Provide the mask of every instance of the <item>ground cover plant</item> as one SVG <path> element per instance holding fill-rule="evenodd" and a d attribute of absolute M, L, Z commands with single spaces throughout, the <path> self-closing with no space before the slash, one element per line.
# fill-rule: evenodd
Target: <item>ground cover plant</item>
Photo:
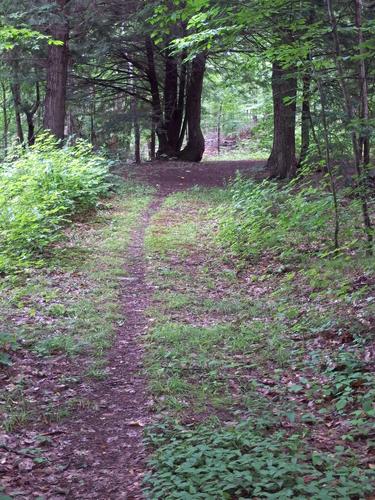
<path fill-rule="evenodd" d="M 151 277 L 158 289 L 149 313 L 154 322 L 147 341 L 146 369 L 150 377 L 151 388 L 166 423 L 150 428 L 147 441 L 154 451 L 150 462 L 153 472 L 145 479 L 149 498 L 232 498 L 264 497 L 281 498 L 364 498 L 373 490 L 373 456 L 372 429 L 374 418 L 373 324 L 374 314 L 372 293 L 374 274 L 373 262 L 361 253 L 326 257 L 324 231 L 311 232 L 317 213 L 326 230 L 332 207 L 326 198 L 315 200 L 312 187 L 306 199 L 306 191 L 288 193 L 287 207 L 308 202 L 302 219 L 286 221 L 283 213 L 286 194 L 276 186 L 237 179 L 230 190 L 195 190 L 170 196 L 154 218 L 146 235 Z M 256 193 L 257 204 L 247 193 L 241 205 L 239 186 Z M 286 254 L 270 243 L 271 229 L 275 243 L 282 241 Z M 228 226 L 231 210 L 245 213 L 233 219 L 230 232 Z"/>

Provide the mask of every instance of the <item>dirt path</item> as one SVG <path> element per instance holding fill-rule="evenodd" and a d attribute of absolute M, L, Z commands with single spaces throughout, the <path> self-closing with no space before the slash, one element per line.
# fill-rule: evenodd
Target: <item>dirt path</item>
<path fill-rule="evenodd" d="M 142 374 L 142 343 L 140 339 L 147 329 L 147 321 L 145 311 L 149 304 L 151 290 L 145 280 L 145 265 L 143 251 L 145 231 L 151 217 L 160 206 L 164 198 L 161 194 L 155 198 L 132 233 L 122 285 L 122 296 L 124 323 L 118 333 L 117 339 L 108 356 L 108 369 L 106 379 L 92 386 L 91 400 L 95 401 L 95 406 L 90 410 L 84 409 L 75 416 L 74 421 L 68 420 L 61 430 L 63 436 L 57 448 L 59 452 L 56 458 L 64 472 L 58 475 L 48 498 L 55 499 L 57 494 L 70 499 L 130 499 L 142 498 L 141 489 L 141 478 L 144 467 L 144 458 L 145 454 L 142 444 L 143 427 L 153 419 L 147 396 L 146 383 Z"/>
<path fill-rule="evenodd" d="M 142 444 L 143 427 L 153 420 L 152 402 L 148 398 L 147 383 L 143 374 L 143 351 L 141 339 L 147 330 L 148 322 L 145 312 L 150 304 L 153 291 L 146 279 L 146 266 L 144 256 L 144 237 L 151 218 L 160 208 L 165 197 L 172 192 L 183 190 L 195 185 L 218 186 L 225 184 L 237 169 L 255 176 L 262 175 L 261 162 L 227 162 L 196 165 L 169 162 L 140 166 L 134 173 L 135 177 L 157 187 L 158 193 L 143 214 L 131 235 L 130 242 L 125 258 L 126 266 L 121 281 L 121 293 L 123 324 L 120 328 L 115 342 L 107 356 L 108 366 L 104 380 L 82 384 L 78 389 L 79 396 L 85 404 L 74 411 L 73 415 L 43 430 L 43 436 L 51 436 L 54 443 L 45 455 L 48 460 L 46 465 L 39 467 L 33 466 L 29 468 L 30 458 L 23 459 L 14 476 L 12 495 L 21 499 L 40 498 L 44 500 L 73 499 L 87 500 L 96 499 L 100 500 L 137 499 L 143 498 L 141 486 L 145 465 L 145 451 Z"/>
<path fill-rule="evenodd" d="M 220 186 L 224 186 L 230 179 L 234 177 L 237 171 L 246 176 L 259 179 L 266 177 L 267 174 L 264 168 L 265 160 L 250 160 L 248 161 L 214 161 L 195 164 L 184 162 L 175 162 L 175 161 L 147 163 L 131 168 L 129 172 L 137 178 L 164 190 L 168 190 L 171 192 L 190 188 L 195 185 L 211 187 Z"/>
<path fill-rule="evenodd" d="M 124 324 L 119 331 L 117 339 L 108 356 L 108 375 L 104 381 L 90 385 L 92 393 L 87 397 L 96 404 L 91 410 L 83 409 L 71 420 L 67 421 L 62 428 L 62 438 L 55 448 L 59 450 L 57 459 L 64 472 L 55 476 L 51 499 L 60 494 L 64 498 L 86 500 L 134 499 L 142 498 L 141 486 L 145 454 L 142 444 L 143 427 L 152 421 L 153 416 L 147 396 L 146 382 L 142 374 L 142 343 L 140 339 L 147 330 L 147 320 L 145 314 L 150 302 L 152 291 L 145 280 L 144 235 L 152 215 L 158 211 L 164 199 L 169 193 L 196 185 L 223 185 L 234 175 L 237 169 L 247 172 L 260 172 L 261 162 L 218 163 L 195 165 L 169 162 L 140 166 L 136 176 L 158 187 L 158 194 L 145 212 L 130 239 L 122 288 L 122 297 Z"/>

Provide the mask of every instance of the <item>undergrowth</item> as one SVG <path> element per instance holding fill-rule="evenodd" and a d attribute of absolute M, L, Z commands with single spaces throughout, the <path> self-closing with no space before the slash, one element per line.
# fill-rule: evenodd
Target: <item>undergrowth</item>
<path fill-rule="evenodd" d="M 145 478 L 147 486 L 146 493 L 149 499 L 199 499 L 217 498 L 223 499 L 244 498 L 303 499 L 310 498 L 315 500 L 361 498 L 372 491 L 369 474 L 358 467 L 357 458 L 347 449 L 338 445 L 334 453 L 325 453 L 311 450 L 303 441 L 303 436 L 296 434 L 288 435 L 284 430 L 275 430 L 269 421 L 245 421 L 233 426 L 229 426 L 218 429 L 208 425 L 202 425 L 194 429 L 178 426 L 161 426 L 154 428 L 148 437 L 148 443 L 157 449 L 149 464 L 156 470 Z"/>
<path fill-rule="evenodd" d="M 323 256 L 333 252 L 334 212 L 332 195 L 323 187 L 316 187 L 308 181 L 293 181 L 282 186 L 274 182 L 266 180 L 261 183 L 246 179 L 238 175 L 230 187 L 231 200 L 219 209 L 218 216 L 220 230 L 219 234 L 220 242 L 235 254 L 246 258 L 259 256 L 265 251 L 275 253 L 284 261 L 301 258 L 305 254 L 314 253 Z M 363 236 L 356 222 L 360 220 L 360 209 L 358 200 L 347 196 L 345 191 L 340 193 L 339 202 L 340 233 L 339 238 L 340 250 L 363 250 Z"/>
<path fill-rule="evenodd" d="M 28 268 L 0 279 L 0 361 L 6 381 L 0 389 L 2 425 L 9 432 L 39 418 L 43 415 L 62 415 L 66 413 L 66 398 L 70 398 L 85 378 L 104 379 L 107 373 L 106 353 L 112 342 L 117 329 L 123 322 L 119 297 L 121 281 L 124 277 L 124 265 L 130 233 L 142 211 L 148 204 L 152 190 L 129 182 L 118 184 L 117 194 L 99 204 L 96 212 L 82 220 L 76 220 L 72 226 L 64 229 L 64 239 L 52 247 L 42 266 Z M 79 365 L 73 361 L 79 354 Z M 44 396 L 35 398 L 35 394 Z"/>
<path fill-rule="evenodd" d="M 63 237 L 63 229 L 71 219 L 79 213 L 94 208 L 99 200 L 107 193 L 110 186 L 108 181 L 109 165 L 108 160 L 92 152 L 92 147 L 83 141 L 79 141 L 73 146 L 60 147 L 52 136 L 42 135 L 32 147 L 25 149 L 20 148 L 10 153 L 0 167 L 0 273 L 9 272 L 17 268 L 34 265 L 38 262 L 42 264 L 42 256 L 50 245 Z"/>
<path fill-rule="evenodd" d="M 363 499 L 373 492 L 373 435 L 375 384 L 372 360 L 375 308 L 373 295 L 374 261 L 364 256 L 357 236 L 363 237 L 349 220 L 357 211 L 356 203 L 348 199 L 348 214 L 342 233 L 348 245 L 338 253 L 331 253 L 332 204 L 329 194 L 320 195 L 313 187 L 278 187 L 272 183 L 259 184 L 238 179 L 229 191 L 196 189 L 171 195 L 153 218 L 146 236 L 149 277 L 156 289 L 149 313 L 151 326 L 146 345 L 146 367 L 155 404 L 165 423 L 148 430 L 147 437 L 151 452 L 151 471 L 146 480 L 148 498 L 266 498 Z"/>

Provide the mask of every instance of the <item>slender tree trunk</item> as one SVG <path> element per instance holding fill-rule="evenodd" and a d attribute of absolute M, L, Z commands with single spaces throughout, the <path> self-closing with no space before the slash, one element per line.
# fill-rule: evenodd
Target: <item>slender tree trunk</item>
<path fill-rule="evenodd" d="M 217 118 L 217 151 L 219 157 L 221 153 L 221 126 L 222 114 L 223 104 L 222 102 L 220 103 L 219 112 Z"/>
<path fill-rule="evenodd" d="M 139 120 L 138 109 L 138 105 L 137 98 L 134 96 L 132 99 L 131 109 L 133 118 L 134 136 L 134 155 L 136 164 L 141 164 L 141 136 Z"/>
<path fill-rule="evenodd" d="M 168 53 L 166 60 L 165 67 L 164 100 L 164 106 L 165 128 L 167 133 L 168 145 L 168 149 L 166 152 L 169 156 L 173 156 L 177 154 L 177 150 L 181 124 L 176 123 L 176 116 L 178 104 L 178 67 L 176 58 Z"/>
<path fill-rule="evenodd" d="M 95 146 L 97 141 L 95 124 L 96 112 L 96 92 L 95 85 L 93 85 L 92 88 L 92 93 L 90 105 L 90 141 L 93 146 Z"/>
<path fill-rule="evenodd" d="M 299 161 L 297 166 L 302 166 L 306 160 L 308 153 L 310 145 L 310 126 L 311 122 L 310 99 L 311 76 L 309 70 L 306 71 L 303 76 L 302 104 L 301 123 L 301 148 Z"/>
<path fill-rule="evenodd" d="M 135 156 L 135 160 L 136 164 L 140 164 L 141 162 L 141 139 L 140 128 L 137 109 L 137 101 L 136 103 L 135 101 L 133 110 L 134 114 L 134 138 L 135 150 L 134 148 Z"/>
<path fill-rule="evenodd" d="M 149 152 L 150 160 L 153 161 L 154 161 L 156 157 L 156 140 L 155 127 L 153 122 L 151 123 L 150 140 L 150 154 Z"/>
<path fill-rule="evenodd" d="M 24 136 L 22 127 L 21 110 L 21 93 L 20 86 L 18 82 L 11 83 L 11 88 L 13 99 L 15 115 L 16 129 L 17 137 L 20 144 L 24 144 Z"/>
<path fill-rule="evenodd" d="M 363 121 L 363 125 L 367 128 L 369 120 L 369 109 L 368 88 L 368 84 L 363 43 L 364 41 L 362 27 L 362 8 L 363 10 L 362 0 L 355 0 L 355 22 L 357 30 L 358 42 L 360 56 L 359 63 L 359 73 L 360 77 L 359 81 L 360 85 L 361 105 L 361 118 Z M 366 133 L 360 137 L 360 155 L 364 168 L 366 169 L 370 162 L 370 142 L 368 134 Z"/>
<path fill-rule="evenodd" d="M 38 81 L 36 84 L 36 94 L 34 104 L 30 107 L 27 105 L 22 106 L 23 110 L 25 114 L 28 127 L 28 145 L 30 146 L 35 143 L 35 128 L 34 117 L 40 105 L 40 89 Z"/>
<path fill-rule="evenodd" d="M 180 152 L 182 147 L 186 131 L 187 121 L 184 115 L 186 96 L 187 70 L 187 64 L 183 62 L 187 54 L 182 54 L 181 61 L 180 82 L 179 87 L 177 111 L 176 109 L 174 120 L 178 129 L 179 133 L 176 152 Z"/>
<path fill-rule="evenodd" d="M 331 158 L 331 146 L 330 137 L 327 120 L 326 105 L 326 100 L 323 88 L 322 87 L 321 82 L 318 75 L 316 79 L 319 92 L 321 107 L 321 116 L 323 128 L 323 134 L 325 147 L 326 161 L 326 167 L 328 172 L 332 194 L 335 218 L 334 239 L 334 248 L 336 251 L 339 247 L 339 235 L 340 227 L 339 208 L 336 185 Z"/>
<path fill-rule="evenodd" d="M 34 115 L 27 111 L 25 112 L 28 128 L 28 145 L 30 146 L 34 144 L 35 142 L 35 129 L 33 116 Z"/>
<path fill-rule="evenodd" d="M 7 101 L 7 92 L 6 85 L 2 82 L 1 81 L 2 95 L 2 101 L 3 123 L 3 144 L 5 156 L 6 156 L 8 148 L 8 134 L 9 124 L 8 120 Z"/>
<path fill-rule="evenodd" d="M 332 6 L 332 0 L 326 0 L 327 11 L 331 27 L 334 46 L 334 58 L 339 81 L 341 87 L 345 105 L 345 110 L 351 131 L 351 135 L 353 154 L 358 181 L 359 190 L 359 194 L 361 201 L 363 221 L 365 231 L 367 238 L 367 253 L 372 255 L 373 251 L 373 230 L 369 214 L 367 198 L 367 188 L 368 182 L 366 173 L 366 169 L 362 169 L 361 158 L 358 139 L 356 131 L 353 127 L 352 123 L 354 116 L 352 99 L 347 85 L 341 58 L 341 53 L 339 37 L 337 27 L 337 23 Z M 359 3 L 359 15 L 361 12 L 361 3 Z M 358 16 L 357 4 L 356 6 L 356 12 Z"/>
<path fill-rule="evenodd" d="M 295 137 L 296 109 L 296 103 L 297 81 L 294 72 L 294 68 L 283 69 L 278 62 L 273 62 L 272 79 L 273 107 L 274 126 L 273 141 L 272 151 L 267 164 L 271 178 L 281 178 L 294 177 L 296 170 Z"/>
<path fill-rule="evenodd" d="M 53 135 L 60 139 L 64 139 L 64 130 L 66 110 L 66 97 L 68 70 L 69 54 L 68 46 L 69 28 L 67 20 L 64 13 L 64 8 L 70 0 L 57 0 L 59 10 L 58 14 L 62 19 L 51 27 L 51 37 L 64 43 L 60 46 L 50 45 L 48 49 L 47 74 L 44 120 L 43 125 L 45 129 L 50 130 Z"/>
<path fill-rule="evenodd" d="M 201 103 L 206 62 L 206 57 L 202 54 L 198 54 L 193 60 L 191 66 L 191 72 L 187 89 L 186 109 L 188 132 L 188 141 L 186 146 L 183 151 L 179 154 L 180 160 L 187 161 L 197 162 L 201 161 L 205 148 L 205 143 L 203 134 L 201 128 Z"/>

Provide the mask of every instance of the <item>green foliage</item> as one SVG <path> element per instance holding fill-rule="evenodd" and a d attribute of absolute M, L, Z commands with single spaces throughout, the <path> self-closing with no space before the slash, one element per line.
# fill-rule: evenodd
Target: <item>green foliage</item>
<path fill-rule="evenodd" d="M 236 254 L 244 257 L 257 256 L 267 250 L 279 254 L 285 258 L 295 257 L 298 250 L 305 252 L 328 252 L 332 247 L 333 219 L 333 206 L 331 194 L 321 186 L 316 188 L 310 184 L 298 186 L 295 181 L 283 186 L 268 180 L 259 183 L 237 176 L 230 188 L 232 198 L 231 202 L 219 210 L 220 231 L 219 236 L 221 242 L 228 247 Z M 346 205 L 346 213 L 342 215 L 342 221 L 349 221 L 358 208 L 355 202 Z M 346 244 L 350 244 L 354 236 L 354 229 L 346 224 L 345 230 Z"/>
<path fill-rule="evenodd" d="M 270 181 L 259 183 L 238 176 L 231 186 L 232 202 L 221 211 L 220 228 L 221 226 L 220 237 L 222 242 L 227 243 L 236 254 L 247 255 L 257 255 L 266 249 L 281 251 L 286 246 L 290 247 L 299 242 L 301 243 L 310 239 L 329 222 L 331 201 L 328 196 L 320 193 L 313 188 L 308 188 L 291 197 L 292 186 L 287 186 L 280 188 L 277 184 Z"/>
<path fill-rule="evenodd" d="M 44 267 L 27 269 L 0 279 L 0 369 L 12 363 L 12 373 L 21 373 L 25 357 L 28 361 L 51 367 L 51 378 L 56 384 L 61 375 L 57 363 L 44 362 L 40 356 L 66 355 L 71 356 L 80 353 L 81 371 L 73 375 L 68 371 L 61 376 L 62 383 L 75 386 L 81 376 L 101 379 L 105 377 L 107 350 L 111 345 L 117 328 L 123 324 L 119 292 L 124 274 L 124 262 L 131 232 L 150 200 L 149 195 L 153 190 L 131 182 L 123 183 L 119 187 L 119 194 L 99 206 L 97 212 L 83 224 L 78 221 L 66 232 L 66 239 L 54 247 Z M 34 389 L 38 382 L 34 376 L 25 378 L 21 375 L 11 387 L 6 384 L 0 389 L 0 400 L 6 403 L 0 406 L 0 421 L 5 431 L 11 431 L 31 421 L 38 420 L 42 415 L 48 420 L 65 417 L 67 413 L 65 392 L 51 392 L 41 400 L 33 398 Z"/>
<path fill-rule="evenodd" d="M 7 333 L 0 333 L 0 365 L 7 366 L 11 366 L 12 363 L 11 358 L 11 352 L 19 348 L 16 338 L 14 336 Z"/>
<path fill-rule="evenodd" d="M 357 357 L 355 352 L 351 352 L 341 351 L 329 365 L 325 373 L 331 383 L 323 386 L 323 392 L 325 397 L 334 397 L 335 407 L 338 412 L 342 412 L 347 411 L 350 406 L 356 403 L 368 417 L 375 417 L 375 410 L 373 406 L 375 398 L 374 377 L 366 368 L 365 364 Z M 358 389 L 363 389 L 359 393 Z"/>
<path fill-rule="evenodd" d="M 196 429 L 180 427 L 170 429 L 164 428 L 149 435 L 148 442 L 157 448 L 149 463 L 154 471 L 146 477 L 148 498 L 194 499 L 199 498 L 279 498 L 344 499 L 363 497 L 367 493 L 371 493 L 369 474 L 358 468 L 353 458 L 349 464 L 344 449 L 337 449 L 335 453 L 331 454 L 310 450 L 302 444 L 301 436 L 297 434 L 288 435 L 283 431 L 272 431 L 265 422 L 260 422 L 256 425 L 248 420 L 235 426 L 215 429 L 210 426 L 202 426 Z"/>
<path fill-rule="evenodd" d="M 0 52 L 14 49 L 17 46 L 21 46 L 29 48 L 38 48 L 39 42 L 48 42 L 49 45 L 63 45 L 63 42 L 59 40 L 53 40 L 48 36 L 38 31 L 31 29 L 27 25 L 22 27 L 18 26 L 16 27 L 4 22 L 4 20 L 1 15 L 0 20 Z"/>
<path fill-rule="evenodd" d="M 49 245 L 62 237 L 62 228 L 71 220 L 72 216 L 78 212 L 94 208 L 99 198 L 108 191 L 108 163 L 104 158 L 93 153 L 90 145 L 81 141 L 74 146 L 59 148 L 53 137 L 43 136 L 33 148 L 17 151 L 17 157 L 8 156 L 0 171 L 0 183 L 1 187 L 0 200 L 0 271 L 6 271 L 21 266 L 27 266 L 36 255 L 41 255 Z"/>

